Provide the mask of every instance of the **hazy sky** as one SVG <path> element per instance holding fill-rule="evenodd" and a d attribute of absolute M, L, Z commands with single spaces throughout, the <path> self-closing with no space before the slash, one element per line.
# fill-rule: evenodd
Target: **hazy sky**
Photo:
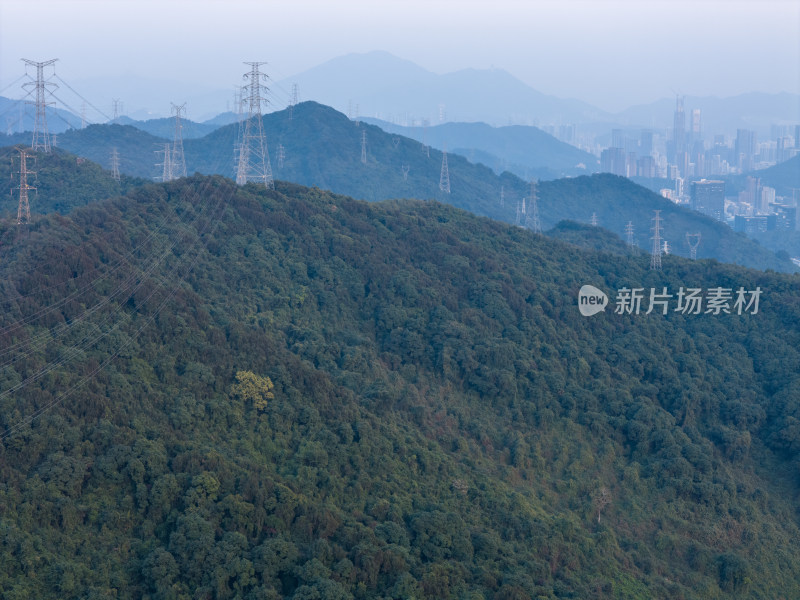
<path fill-rule="evenodd" d="M 40 61 L 58 57 L 57 74 L 67 82 L 76 83 L 97 76 L 143 76 L 164 81 L 201 83 L 211 89 L 231 89 L 242 81 L 243 61 L 267 61 L 269 76 L 278 81 L 345 53 L 384 50 L 438 73 L 470 68 L 503 68 L 542 93 L 581 99 L 611 111 L 677 94 L 729 96 L 749 91 L 800 93 L 800 3 L 796 0 L 631 0 L 623 1 L 421 0 L 323 1 L 301 0 L 224 1 L 114 0 L 90 1 L 59 0 L 0 0 L 0 91 L 23 73 L 22 57 Z M 14 86 L 0 95 L 20 96 Z M 109 88 L 108 98 L 119 95 Z"/>

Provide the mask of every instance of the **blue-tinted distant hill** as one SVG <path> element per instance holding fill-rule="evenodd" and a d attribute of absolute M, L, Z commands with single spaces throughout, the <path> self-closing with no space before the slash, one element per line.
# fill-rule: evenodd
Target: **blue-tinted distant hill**
<path fill-rule="evenodd" d="M 16 133 L 33 130 L 35 119 L 35 108 L 24 100 L 17 100 L 0 96 L 0 116 L 1 132 L 6 133 Z M 71 128 L 79 128 L 81 124 L 81 118 L 65 109 L 47 106 L 46 115 L 49 133 L 59 134 Z"/>
<path fill-rule="evenodd" d="M 491 123 L 506 123 L 511 119 L 515 122 L 534 123 L 595 121 L 604 119 L 608 113 L 579 100 L 559 98 L 539 92 L 501 69 L 468 69 L 441 75 L 430 72 L 410 61 L 402 59 L 385 52 L 375 51 L 361 54 L 353 53 L 333 59 L 278 84 L 289 89 L 293 83 L 297 83 L 304 99 L 318 101 L 346 112 L 351 102 L 354 109 L 357 104 L 361 115 L 368 116 L 385 115 L 409 115 L 438 122 L 439 106 L 444 104 L 447 121 L 481 121 Z"/>
<path fill-rule="evenodd" d="M 175 121 L 174 117 L 169 117 L 139 121 L 125 117 L 119 118 L 119 124 L 125 125 L 129 125 L 156 137 L 164 138 L 170 140 L 174 139 Z M 186 119 L 181 119 L 183 140 L 192 139 L 203 137 L 216 129 L 221 125 L 214 123 L 199 123 Z"/>
<path fill-rule="evenodd" d="M 275 178 L 329 190 L 361 199 L 376 201 L 394 198 L 436 199 L 484 216 L 510 223 L 516 223 L 518 204 L 529 195 L 529 183 L 510 173 L 499 176 L 486 166 L 472 163 L 463 156 L 448 154 L 450 194 L 439 189 L 443 153 L 431 148 L 429 157 L 418 141 L 385 132 L 376 126 L 365 123 L 357 124 L 332 108 L 312 102 L 304 102 L 295 107 L 293 119 L 286 110 L 267 115 L 263 118 Z M 653 209 L 663 210 L 664 236 L 677 254 L 688 255 L 685 232 L 702 232 L 703 239 L 698 256 L 758 268 L 792 271 L 796 269 L 787 256 L 783 259 L 721 223 L 678 206 L 623 178 L 606 175 L 540 182 L 539 191 L 539 209 L 543 228 L 548 229 L 565 219 L 588 223 L 595 212 L 602 226 L 623 238 L 627 222 L 632 220 L 637 233 L 636 243 L 647 249 Z M 156 174 L 154 150 L 165 141 L 128 126 L 91 126 L 62 136 L 64 148 L 107 165 L 111 149 L 115 144 L 119 149 L 124 173 L 147 176 Z M 236 124 L 221 127 L 201 139 L 186 140 L 184 144 L 188 173 L 218 174 L 234 178 L 234 145 L 238 128 Z M 366 164 L 361 161 L 361 135 L 366 135 Z M 277 156 L 282 145 L 284 158 L 281 166 Z"/>
<path fill-rule="evenodd" d="M 558 140 L 538 128 L 529 126 L 513 126 L 493 127 L 484 123 L 447 123 L 431 127 L 406 127 L 375 119 L 363 119 L 390 133 L 401 135 L 426 143 L 440 150 L 446 146 L 455 152 L 482 162 L 498 173 L 507 170 L 523 178 L 553 179 L 565 176 L 590 174 L 599 170 L 599 161 L 595 156 Z"/>

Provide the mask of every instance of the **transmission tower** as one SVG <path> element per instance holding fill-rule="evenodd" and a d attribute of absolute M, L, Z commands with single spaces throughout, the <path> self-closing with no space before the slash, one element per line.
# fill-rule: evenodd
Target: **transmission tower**
<path fill-rule="evenodd" d="M 596 227 L 597 225 L 598 227 L 598 218 L 596 214 L 596 212 L 593 212 L 591 219 L 591 225 Z"/>
<path fill-rule="evenodd" d="M 48 89 L 58 89 L 55 83 L 44 80 L 44 68 L 53 64 L 59 59 L 53 59 L 43 62 L 36 62 L 26 59 L 22 59 L 25 64 L 36 67 L 36 80 L 27 82 L 22 85 L 23 88 L 31 87 L 35 87 L 35 101 L 26 101 L 26 103 L 35 105 L 35 119 L 31 147 L 35 151 L 41 151 L 49 154 L 51 147 L 51 142 L 47 126 L 46 112 L 48 104 L 53 106 L 54 102 L 47 102 Z"/>
<path fill-rule="evenodd" d="M 401 166 L 404 181 L 407 181 L 410 168 L 410 166 L 405 164 Z"/>
<path fill-rule="evenodd" d="M 122 102 L 118 99 L 112 99 L 112 123 L 114 124 L 118 123 L 119 118 L 122 107 Z"/>
<path fill-rule="evenodd" d="M 294 107 L 299 103 L 298 96 L 298 87 L 297 83 L 293 83 L 292 88 L 289 105 L 289 119 L 292 120 L 293 118 L 293 113 Z"/>
<path fill-rule="evenodd" d="M 119 155 L 116 147 L 113 147 L 111 154 L 111 162 L 112 178 L 118 182 L 120 181 L 119 162 Z"/>
<path fill-rule="evenodd" d="M 440 190 L 448 194 L 451 192 L 450 185 L 449 171 L 448 167 L 447 154 L 446 143 L 444 146 L 442 164 L 440 176 L 440 185 L 439 183 Z"/>
<path fill-rule="evenodd" d="M 501 186 L 500 201 L 500 207 L 504 207 L 505 198 L 504 197 L 504 186 Z"/>
<path fill-rule="evenodd" d="M 17 221 L 17 225 L 30 224 L 31 220 L 28 193 L 29 190 L 36 190 L 35 186 L 30 186 L 27 181 L 28 175 L 35 175 L 35 172 L 27 171 L 27 159 L 28 155 L 25 149 L 18 148 L 20 155 L 20 166 L 17 172 L 19 176 L 19 184 L 15 189 L 19 189 L 19 199 Z"/>
<path fill-rule="evenodd" d="M 652 242 L 651 260 L 650 267 L 653 270 L 660 270 L 662 265 L 661 264 L 662 244 L 661 237 L 661 225 L 660 210 L 654 210 L 655 216 L 653 220 L 654 224 L 652 229 L 653 233 Z"/>
<path fill-rule="evenodd" d="M 155 152 L 158 154 L 164 154 L 163 162 L 157 164 L 156 166 L 162 167 L 162 176 L 155 178 L 160 180 L 163 182 L 167 182 L 174 179 L 171 160 L 172 156 L 172 149 L 170 144 L 168 143 L 163 144 L 163 149 Z"/>
<path fill-rule="evenodd" d="M 687 243 L 690 248 L 690 258 L 695 261 L 697 257 L 697 249 L 701 240 L 701 233 L 688 233 L 687 231 L 686 236 Z"/>
<path fill-rule="evenodd" d="M 277 165 L 279 169 L 282 169 L 284 165 L 285 155 L 285 149 L 283 145 L 279 143 L 278 150 L 278 155 L 277 159 L 278 161 L 278 165 Z"/>
<path fill-rule="evenodd" d="M 361 161 L 363 164 L 367 164 L 366 143 L 366 131 L 362 131 L 361 142 Z"/>
<path fill-rule="evenodd" d="M 181 111 L 185 112 L 186 103 L 179 106 L 171 102 L 171 110 L 175 116 L 175 126 L 172 150 L 171 166 L 173 178 L 186 177 L 186 167 L 185 160 L 182 137 Z"/>
<path fill-rule="evenodd" d="M 86 127 L 86 102 L 83 102 L 81 108 L 81 129 L 85 129 Z"/>
<path fill-rule="evenodd" d="M 539 218 L 538 203 L 537 183 L 535 180 L 531 180 L 530 185 L 530 195 L 529 204 L 530 218 L 526 214 L 526 219 L 529 223 L 529 228 L 535 233 L 541 234 L 542 230 L 541 223 Z"/>
<path fill-rule="evenodd" d="M 250 181 L 262 181 L 267 189 L 274 189 L 274 182 L 263 125 L 261 106 L 262 102 L 267 104 L 261 90 L 266 91 L 266 87 L 261 81 L 267 76 L 259 71 L 259 66 L 266 63 L 260 62 L 246 62 L 251 68 L 250 72 L 244 74 L 244 79 L 249 79 L 249 83 L 242 87 L 243 102 L 247 104 L 247 119 L 245 123 L 239 151 L 236 181 L 240 186 Z"/>
<path fill-rule="evenodd" d="M 636 248 L 634 240 L 634 227 L 632 221 L 629 221 L 626 226 L 625 233 L 626 231 L 627 243 L 628 248 L 632 253 Z"/>

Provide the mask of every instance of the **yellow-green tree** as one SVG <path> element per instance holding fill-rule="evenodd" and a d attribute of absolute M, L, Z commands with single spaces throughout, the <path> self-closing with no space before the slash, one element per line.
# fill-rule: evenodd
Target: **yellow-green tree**
<path fill-rule="evenodd" d="M 256 410 L 261 411 L 266 410 L 269 400 L 274 399 L 273 387 L 273 383 L 269 377 L 263 377 L 250 371 L 238 371 L 236 374 L 236 383 L 231 386 L 231 395 L 246 403 L 251 404 Z"/>

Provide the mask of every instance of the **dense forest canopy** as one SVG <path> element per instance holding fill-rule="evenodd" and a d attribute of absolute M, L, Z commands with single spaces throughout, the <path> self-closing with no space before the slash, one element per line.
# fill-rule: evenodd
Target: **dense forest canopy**
<path fill-rule="evenodd" d="M 293 184 L 238 187 L 221 176 L 196 176 L 176 182 L 138 186 L 125 196 L 38 218 L 28 227 L 0 224 L 0 430 L 0 589 L 6 598 L 650 598 L 797 597 L 800 593 L 797 502 L 800 482 L 800 281 L 798 277 L 666 255 L 662 271 L 651 271 L 648 256 L 593 251 L 480 217 L 441 203 L 411 200 L 368 203 Z M 759 312 L 617 314 L 613 309 L 618 289 L 763 289 Z M 578 312 L 578 290 L 587 283 L 606 291 L 613 306 L 590 318 Z M 562 236 L 575 236 L 575 226 L 560 225 Z"/>

